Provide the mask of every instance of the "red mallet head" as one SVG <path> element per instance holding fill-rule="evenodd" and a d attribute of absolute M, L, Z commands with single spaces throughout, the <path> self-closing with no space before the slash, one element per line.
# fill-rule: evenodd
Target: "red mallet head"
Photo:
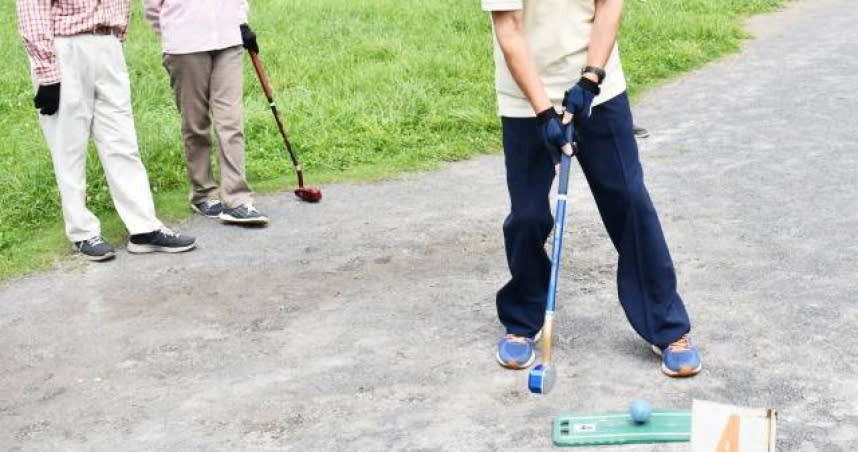
<path fill-rule="evenodd" d="M 305 202 L 314 203 L 319 202 L 322 198 L 322 193 L 318 187 L 310 186 L 305 187 L 300 187 L 295 190 L 295 195 Z"/>

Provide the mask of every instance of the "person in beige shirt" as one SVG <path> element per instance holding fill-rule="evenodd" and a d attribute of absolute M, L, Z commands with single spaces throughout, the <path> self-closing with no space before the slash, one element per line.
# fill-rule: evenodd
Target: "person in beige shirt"
<path fill-rule="evenodd" d="M 521 369 L 529 367 L 535 359 L 533 348 L 543 326 L 551 264 L 543 245 L 554 227 L 548 198 L 562 147 L 569 144 L 566 131 L 570 126 L 556 110 L 561 105 L 573 116 L 577 156 L 610 237 L 618 253 L 617 283 L 620 301 L 633 328 L 661 357 L 661 369 L 667 375 L 677 377 L 694 376 L 703 368 L 698 350 L 689 342 L 690 320 L 678 291 L 673 263 L 655 210 L 644 183 L 617 39 L 624 0 L 482 0 L 483 9 L 490 12 L 493 26 L 498 110 L 502 123 L 504 150 L 511 210 L 504 223 L 505 244 L 511 279 L 499 290 L 496 301 L 499 319 L 507 331 L 498 344 L 497 359 L 506 368 Z"/>

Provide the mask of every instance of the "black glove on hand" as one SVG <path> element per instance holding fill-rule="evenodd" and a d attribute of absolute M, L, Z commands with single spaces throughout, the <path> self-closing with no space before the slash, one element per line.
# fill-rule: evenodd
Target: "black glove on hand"
<path fill-rule="evenodd" d="M 60 83 L 57 83 L 49 85 L 40 85 L 34 98 L 34 107 L 39 110 L 41 115 L 53 115 L 58 111 L 60 96 Z"/>
<path fill-rule="evenodd" d="M 600 87 L 597 83 L 585 77 L 581 77 L 581 79 L 571 88 L 566 92 L 564 104 L 568 112 L 574 115 L 576 120 L 582 116 L 589 118 L 592 104 L 596 96 L 600 95 Z"/>
<path fill-rule="evenodd" d="M 242 40 L 244 48 L 257 54 L 259 53 L 259 49 L 257 41 L 257 36 L 253 31 L 248 24 L 241 24 L 240 27 Z"/>
<path fill-rule="evenodd" d="M 537 119 L 540 135 L 546 148 L 550 155 L 552 160 L 555 165 L 559 164 L 561 160 L 561 148 L 569 143 L 566 131 L 567 125 L 562 124 L 562 119 L 553 106 L 537 114 Z"/>

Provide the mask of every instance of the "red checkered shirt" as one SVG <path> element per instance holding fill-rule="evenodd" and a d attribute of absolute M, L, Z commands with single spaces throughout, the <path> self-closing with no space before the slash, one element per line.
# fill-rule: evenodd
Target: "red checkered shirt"
<path fill-rule="evenodd" d="M 53 44 L 54 36 L 69 36 L 93 31 L 98 27 L 113 27 L 117 29 L 119 39 L 124 40 L 127 30 L 130 11 L 130 0 L 17 0 L 18 26 L 40 85 L 58 83 L 61 79 Z"/>

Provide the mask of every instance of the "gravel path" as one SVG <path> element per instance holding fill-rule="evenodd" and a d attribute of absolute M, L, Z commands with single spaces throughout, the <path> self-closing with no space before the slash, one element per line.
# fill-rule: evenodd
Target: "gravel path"
<path fill-rule="evenodd" d="M 650 191 L 659 209 L 707 368 L 697 379 L 678 381 L 662 377 L 657 361 L 631 331 L 615 298 L 615 257 L 580 173 L 575 172 L 562 284 L 557 352 L 562 376 L 553 394 L 540 398 L 527 394 L 525 373 L 504 371 L 493 361 L 498 328 L 493 293 L 507 278 L 500 225 L 508 207 L 501 156 L 491 155 L 384 184 L 325 186 L 325 201 L 316 207 L 299 203 L 284 193 L 257 201 L 274 219 L 265 231 L 228 228 L 197 218 L 182 227 L 202 238 L 200 251 L 180 256 L 121 256 L 109 265 L 87 265 L 70 259 L 57 270 L 4 284 L 0 290 L 0 444 L 9 450 L 528 450 L 549 448 L 551 416 L 574 411 L 622 410 L 633 396 L 648 396 L 657 407 L 689 408 L 692 397 L 781 410 L 779 450 L 805 452 L 858 450 L 858 277 L 858 151 L 858 76 L 858 11 L 853 0 L 809 0 L 751 22 L 757 39 L 748 42 L 744 51 L 650 92 L 636 106 L 637 120 L 654 134 L 641 148 Z M 623 451 L 680 451 L 686 445 L 625 447 Z"/>

